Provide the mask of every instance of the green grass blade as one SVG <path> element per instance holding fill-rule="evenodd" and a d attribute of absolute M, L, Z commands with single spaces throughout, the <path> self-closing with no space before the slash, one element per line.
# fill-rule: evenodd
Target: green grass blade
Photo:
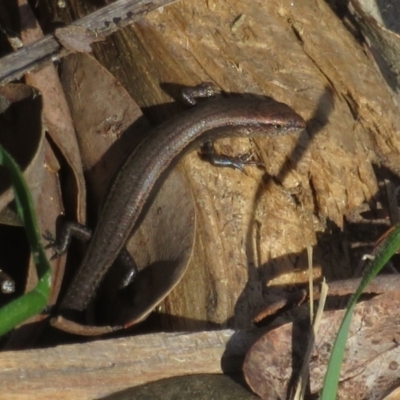
<path fill-rule="evenodd" d="M 0 164 L 6 167 L 9 171 L 11 176 L 18 213 L 24 225 L 37 271 L 39 280 L 35 289 L 12 301 L 0 309 L 0 335 L 4 334 L 29 318 L 41 312 L 47 304 L 50 295 L 51 283 L 51 270 L 41 242 L 41 234 L 38 227 L 32 199 L 24 178 L 18 166 L 10 155 L 0 146 Z"/>
<path fill-rule="evenodd" d="M 333 347 L 325 377 L 321 400 L 335 400 L 338 388 L 341 367 L 343 359 L 349 330 L 353 313 L 356 303 L 363 291 L 369 283 L 379 272 L 400 247 L 400 224 L 398 224 L 388 237 L 382 247 L 381 251 L 376 255 L 374 259 L 364 272 L 362 280 L 358 288 L 349 301 L 345 315 L 339 330 Z"/>

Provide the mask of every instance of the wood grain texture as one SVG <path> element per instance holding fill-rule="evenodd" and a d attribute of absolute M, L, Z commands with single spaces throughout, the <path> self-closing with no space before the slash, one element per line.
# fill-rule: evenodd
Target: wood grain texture
<path fill-rule="evenodd" d="M 44 349 L 21 351 L 9 351 L 0 353 L 0 380 L 2 384 L 0 399 L 95 399 L 134 386 L 172 376 L 201 373 L 222 373 L 221 360 L 222 356 L 231 371 L 239 371 L 246 351 L 259 335 L 254 332 L 236 332 L 227 329 L 226 331 L 204 332 L 186 334 L 170 333 L 152 334 L 127 338 L 72 345 L 67 345 Z"/>

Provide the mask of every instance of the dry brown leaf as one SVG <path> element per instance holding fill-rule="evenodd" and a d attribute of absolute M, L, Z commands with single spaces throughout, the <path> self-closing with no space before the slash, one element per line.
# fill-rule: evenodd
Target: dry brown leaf
<path fill-rule="evenodd" d="M 166 180 L 148 212 L 145 219 L 129 244 L 129 248 L 141 272 L 134 283 L 131 303 L 119 298 L 117 293 L 118 279 L 123 273 L 113 268 L 105 279 L 105 284 L 99 296 L 99 318 L 103 324 L 114 326 L 128 326 L 145 318 L 154 308 L 176 285 L 183 276 L 192 252 L 194 237 L 195 220 L 193 199 L 184 179 L 177 171 Z M 141 115 L 140 110 L 122 86 L 93 58 L 87 55 L 69 55 L 64 66 L 63 83 L 74 119 L 85 167 L 92 209 L 99 208 L 107 188 L 121 163 L 143 136 L 143 120 L 137 121 Z M 87 330 L 88 334 L 99 334 L 99 330 Z"/>
<path fill-rule="evenodd" d="M 377 399 L 398 381 L 400 361 L 400 349 L 398 342 L 400 336 L 399 325 L 400 321 L 397 312 L 400 302 L 400 292 L 389 292 L 357 305 L 355 310 L 349 335 L 345 357 L 341 372 L 338 399 Z M 267 333 L 253 345 L 247 355 L 243 368 L 247 383 L 262 399 L 286 398 L 290 389 L 295 382 L 307 342 L 308 322 L 303 320 L 284 325 Z M 315 340 L 315 346 L 309 367 L 310 371 L 310 390 L 314 395 L 321 390 L 333 342 L 344 315 L 344 310 L 325 312 Z"/>
<path fill-rule="evenodd" d="M 63 190 L 64 194 L 72 204 L 72 209 L 71 214 L 76 216 L 77 221 L 84 223 L 86 219 L 86 194 L 79 149 L 72 120 L 56 69 L 52 64 L 39 71 L 30 73 L 25 76 L 26 82 L 39 89 L 43 96 L 43 120 L 46 127 L 47 131 L 64 158 L 72 172 L 72 177 L 67 175 L 66 184 Z M 22 31 L 21 36 L 25 45 L 41 38 L 43 35 L 42 31 L 27 1 L 25 0 L 18 0 Z M 54 224 L 51 228 L 46 226 L 42 228 L 54 231 Z"/>

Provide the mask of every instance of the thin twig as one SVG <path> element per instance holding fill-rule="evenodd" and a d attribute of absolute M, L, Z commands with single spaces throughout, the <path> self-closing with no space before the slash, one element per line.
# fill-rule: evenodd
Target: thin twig
<path fill-rule="evenodd" d="M 73 23 L 73 25 L 84 27 L 91 31 L 92 33 L 106 36 L 137 20 L 144 15 L 153 10 L 174 2 L 176 0 L 119 0 L 114 3 L 99 10 Z M 4 84 L 19 78 L 25 73 L 33 70 L 63 57 L 71 52 L 63 47 L 53 34 L 47 36 L 0 59 L 0 83 Z"/>

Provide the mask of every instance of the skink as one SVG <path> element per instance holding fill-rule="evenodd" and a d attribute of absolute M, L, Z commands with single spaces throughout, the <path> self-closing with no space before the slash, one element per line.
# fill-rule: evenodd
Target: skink
<path fill-rule="evenodd" d="M 235 137 L 274 136 L 301 131 L 306 127 L 303 118 L 287 105 L 264 97 L 224 98 L 210 99 L 169 120 L 152 130 L 145 139 L 124 162 L 112 186 L 102 210 L 99 222 L 95 230 L 81 266 L 73 279 L 61 304 L 61 309 L 84 311 L 93 297 L 103 277 L 115 260 L 137 224 L 143 210 L 153 192 L 160 184 L 171 167 L 189 151 L 209 141 L 226 137 Z"/>

